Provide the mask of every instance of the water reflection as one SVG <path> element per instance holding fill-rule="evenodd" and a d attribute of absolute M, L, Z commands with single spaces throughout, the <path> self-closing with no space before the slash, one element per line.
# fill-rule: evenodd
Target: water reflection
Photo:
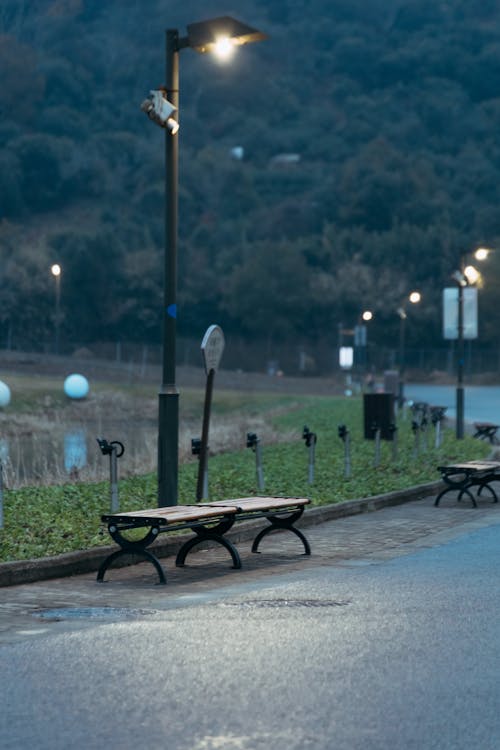
<path fill-rule="evenodd" d="M 87 465 L 87 453 L 86 434 L 83 429 L 70 431 L 65 433 L 64 438 L 64 467 L 67 473 L 73 474 Z"/>
<path fill-rule="evenodd" d="M 7 463 L 9 459 L 9 444 L 7 440 L 3 438 L 0 438 L 0 462 L 3 464 Z"/>
<path fill-rule="evenodd" d="M 156 453 L 156 430 L 154 425 L 144 423 L 131 425 L 115 424 L 106 426 L 81 424 L 60 426 L 56 424 L 50 430 L 40 431 L 21 431 L 17 434 L 0 437 L 0 460 L 4 468 L 4 475 L 7 487 L 12 488 L 34 481 L 45 483 L 56 481 L 106 479 L 109 475 L 109 462 L 104 459 L 96 444 L 96 437 L 103 434 L 109 440 L 122 440 L 126 447 L 125 455 L 120 464 L 121 476 L 130 473 L 144 473 L 154 470 Z"/>

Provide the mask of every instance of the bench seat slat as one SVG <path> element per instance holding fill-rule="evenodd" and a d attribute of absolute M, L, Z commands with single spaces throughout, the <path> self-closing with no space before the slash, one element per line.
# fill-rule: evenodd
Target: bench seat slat
<path fill-rule="evenodd" d="M 170 506 L 166 508 L 156 508 L 144 510 L 125 512 L 117 514 L 107 514 L 102 516 L 102 522 L 116 522 L 114 523 L 142 521 L 164 526 L 186 522 L 215 518 L 224 515 L 233 515 L 237 512 L 235 507 L 229 505 L 222 508 L 212 507 L 208 505 L 202 506 Z"/>
<path fill-rule="evenodd" d="M 309 504 L 310 500 L 306 498 L 280 497 L 248 497 L 246 498 L 239 498 L 226 501 L 214 501 L 207 504 L 213 507 L 235 507 L 238 513 L 251 512 L 258 512 L 278 510 L 288 508 L 294 508 Z"/>
<path fill-rule="evenodd" d="M 102 521 L 106 523 L 149 522 L 163 526 L 205 519 L 209 520 L 217 517 L 240 514 L 247 512 L 268 512 L 283 510 L 287 508 L 295 508 L 309 504 L 310 500 L 306 498 L 262 497 L 248 497 L 221 501 L 216 501 L 190 505 L 183 505 L 126 512 L 115 514 L 107 514 L 102 516 Z"/>
<path fill-rule="evenodd" d="M 500 462 L 490 461 L 482 461 L 479 460 L 473 461 L 452 464 L 444 466 L 439 466 L 438 470 L 442 471 L 459 470 L 481 471 L 488 470 L 500 469 Z"/>

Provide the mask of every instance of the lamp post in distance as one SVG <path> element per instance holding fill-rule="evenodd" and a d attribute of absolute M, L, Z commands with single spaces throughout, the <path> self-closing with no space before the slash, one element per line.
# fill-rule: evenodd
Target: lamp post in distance
<path fill-rule="evenodd" d="M 180 36 L 178 29 L 167 29 L 165 53 L 166 63 L 166 78 L 164 86 L 150 92 L 150 97 L 142 103 L 141 108 L 151 119 L 165 129 L 165 244 L 164 267 L 164 295 L 162 315 L 162 382 L 159 394 L 158 458 L 158 507 L 176 505 L 178 500 L 179 395 L 176 385 L 177 256 L 178 226 L 178 181 L 179 93 L 179 54 L 182 49 L 189 48 L 201 53 L 212 52 L 222 60 L 228 60 L 238 46 L 266 39 L 265 34 L 229 16 L 224 16 L 201 22 L 188 24 L 186 36 Z"/>
<path fill-rule="evenodd" d="M 464 435 L 464 370 L 465 348 L 465 338 L 477 338 L 477 294 L 470 299 L 475 308 L 473 330 L 466 335 L 465 327 L 466 322 L 464 306 L 466 289 L 479 285 L 481 281 L 481 273 L 472 265 L 467 263 L 467 255 L 462 255 L 459 269 L 452 273 L 452 277 L 457 285 L 457 292 L 454 296 L 457 304 L 457 323 L 456 327 L 457 349 L 457 375 L 456 398 L 456 439 L 463 439 Z M 477 261 L 485 261 L 490 253 L 488 248 L 480 247 L 472 254 Z"/>
<path fill-rule="evenodd" d="M 366 369 L 367 353 L 366 355 L 367 343 L 367 327 L 365 324 L 373 320 L 373 312 L 367 309 L 360 314 L 358 319 L 358 323 L 354 328 L 354 343 L 355 361 L 359 366 L 362 375 L 364 375 Z"/>
<path fill-rule="evenodd" d="M 402 408 L 404 403 L 404 377 L 406 361 L 406 321 L 407 317 L 406 306 L 406 301 L 408 301 L 412 304 L 418 304 L 421 300 L 421 294 L 417 291 L 412 291 L 403 302 L 397 310 L 397 313 L 400 319 L 399 342 L 399 373 L 398 396 L 398 404 L 399 408 Z"/>
<path fill-rule="evenodd" d="M 54 325 L 55 338 L 54 341 L 54 350 L 55 354 L 59 354 L 60 326 L 60 291 L 62 267 L 57 263 L 52 264 L 50 269 L 55 281 L 55 302 Z"/>

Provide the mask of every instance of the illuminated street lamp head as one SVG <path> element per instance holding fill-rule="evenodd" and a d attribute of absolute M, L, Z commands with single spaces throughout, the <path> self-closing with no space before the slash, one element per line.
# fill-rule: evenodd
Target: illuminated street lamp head
<path fill-rule="evenodd" d="M 486 248 L 482 247 L 477 249 L 474 253 L 474 257 L 479 261 L 483 261 L 487 259 L 491 251 L 489 248 Z"/>
<path fill-rule="evenodd" d="M 61 274 L 61 266 L 57 263 L 52 265 L 50 270 L 54 277 L 59 277 Z"/>
<path fill-rule="evenodd" d="M 268 37 L 262 32 L 229 16 L 225 16 L 202 22 L 188 24 L 187 29 L 187 45 L 200 53 L 213 52 L 220 60 L 226 60 L 230 58 L 236 47 L 245 44 L 260 41 Z"/>
<path fill-rule="evenodd" d="M 414 291 L 409 294 L 408 300 L 409 298 L 410 303 L 415 304 L 419 303 L 421 300 L 421 295 L 418 291 Z"/>
<path fill-rule="evenodd" d="M 373 319 L 373 314 L 371 311 L 367 310 L 362 313 L 362 319 L 367 322 Z"/>
<path fill-rule="evenodd" d="M 478 283 L 481 277 L 480 273 L 473 265 L 469 265 L 464 268 L 463 273 L 466 279 L 468 284 L 473 285 Z"/>

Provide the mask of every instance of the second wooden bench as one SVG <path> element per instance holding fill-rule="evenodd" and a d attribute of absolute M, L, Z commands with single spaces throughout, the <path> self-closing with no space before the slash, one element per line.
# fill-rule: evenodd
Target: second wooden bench
<path fill-rule="evenodd" d="M 487 490 L 493 498 L 493 502 L 498 502 L 498 497 L 495 491 L 490 484 L 495 481 L 500 481 L 500 462 L 492 461 L 485 461 L 477 460 L 443 466 L 438 467 L 446 486 L 437 496 L 434 505 L 438 506 L 443 496 L 451 492 L 458 492 L 457 500 L 460 501 L 465 494 L 469 497 L 474 507 L 477 507 L 476 499 L 470 490 L 475 487 L 479 488 L 476 495 L 480 496 L 483 490 Z"/>

